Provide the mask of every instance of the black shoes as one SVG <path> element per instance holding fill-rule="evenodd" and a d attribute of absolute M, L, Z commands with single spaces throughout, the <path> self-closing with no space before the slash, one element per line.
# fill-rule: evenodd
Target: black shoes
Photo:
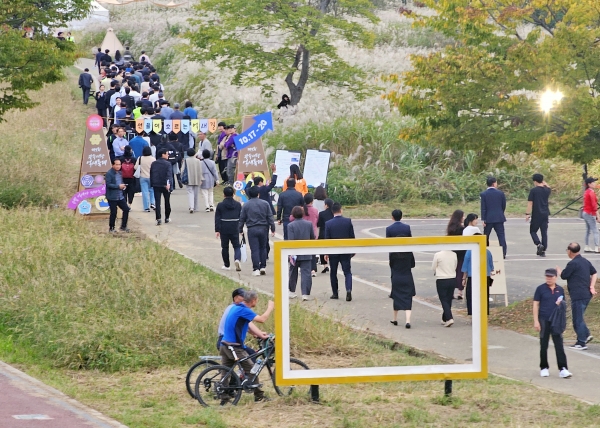
<path fill-rule="evenodd" d="M 181 180 L 178 180 L 179 188 L 183 188 L 183 184 Z"/>
<path fill-rule="evenodd" d="M 406 323 L 405 327 L 406 329 L 410 329 L 411 327 L 410 323 Z"/>
<path fill-rule="evenodd" d="M 339 298 L 337 294 L 332 294 L 334 295 L 330 296 L 330 299 L 337 299 Z"/>
<path fill-rule="evenodd" d="M 346 299 L 347 302 L 352 301 L 352 297 L 351 292 L 347 292 Z"/>
<path fill-rule="evenodd" d="M 390 321 L 390 323 L 396 326 L 398 325 L 398 322 L 396 321 Z"/>
<path fill-rule="evenodd" d="M 537 250 L 536 254 L 539 256 L 545 257 L 545 248 L 541 243 L 537 245 Z"/>
<path fill-rule="evenodd" d="M 329 267 L 327 266 L 322 270 L 321 274 L 322 272 L 323 274 L 329 272 Z"/>

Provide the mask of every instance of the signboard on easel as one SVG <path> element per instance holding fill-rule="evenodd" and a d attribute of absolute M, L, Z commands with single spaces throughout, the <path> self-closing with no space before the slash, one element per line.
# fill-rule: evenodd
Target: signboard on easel
<path fill-rule="evenodd" d="M 111 167 L 111 162 L 109 153 L 103 128 L 103 119 L 98 115 L 90 115 L 86 121 L 86 132 L 78 181 L 78 191 L 70 200 L 67 207 L 74 210 L 81 215 L 100 214 L 104 214 L 108 212 L 109 208 L 108 202 L 105 197 L 106 190 L 105 181 L 105 174 Z"/>
<path fill-rule="evenodd" d="M 492 255 L 494 266 L 492 274 L 493 283 L 489 291 L 490 297 L 494 297 L 498 295 L 504 295 L 505 306 L 508 306 L 507 288 L 506 281 L 506 276 L 503 253 L 503 249 L 495 241 L 490 241 L 490 245 L 488 249 Z"/>
<path fill-rule="evenodd" d="M 316 188 L 321 185 L 325 186 L 327 182 L 328 169 L 331 155 L 331 151 L 309 149 L 306 153 L 306 159 L 305 157 L 303 176 L 306 181 L 308 187 Z"/>
<path fill-rule="evenodd" d="M 301 158 L 301 152 L 297 151 L 277 150 L 275 156 L 275 165 L 278 172 L 277 177 L 277 181 L 275 187 L 282 188 L 286 179 L 290 174 L 290 166 L 293 164 L 300 166 Z"/>

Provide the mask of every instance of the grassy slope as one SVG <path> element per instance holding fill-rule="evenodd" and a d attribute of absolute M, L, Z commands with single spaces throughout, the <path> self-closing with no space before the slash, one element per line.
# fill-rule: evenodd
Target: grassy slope
<path fill-rule="evenodd" d="M 231 291 L 237 285 L 164 248 L 135 235 L 125 238 L 103 235 L 104 222 L 87 222 L 61 210 L 31 208 L 0 211 L 0 234 L 5 242 L 0 277 L 0 357 L 21 367 L 50 384 L 133 427 L 176 427 L 183 426 L 238 427 L 247 426 L 246 412 L 252 410 L 252 425 L 360 427 L 375 424 L 383 427 L 403 425 L 462 426 L 466 424 L 499 425 L 547 424 L 547 408 L 555 409 L 551 425 L 587 424 L 592 417 L 600 415 L 600 407 L 583 405 L 521 383 L 493 377 L 486 381 L 456 382 L 454 401 L 443 400 L 441 382 L 327 386 L 322 388 L 323 405 L 312 405 L 303 397 L 292 397 L 257 406 L 245 401 L 237 411 L 211 411 L 203 409 L 185 395 L 183 375 L 198 353 L 212 353 L 216 323 Z M 293 307 L 292 316 L 294 353 L 314 367 L 376 364 L 423 364 L 435 361 L 433 356 L 415 355 L 402 347 L 392 347 L 389 341 L 377 340 Z M 46 147 L 45 165 L 66 160 L 64 166 L 54 169 L 45 188 L 53 200 L 63 201 L 73 190 L 82 135 L 77 135 L 86 115 L 81 106 L 68 100 L 64 104 L 74 133 L 56 132 L 56 144 Z M 10 122 L 0 125 L 3 149 L 17 138 L 44 142 L 33 127 L 19 128 Z M 70 94 L 68 84 L 58 84 L 41 91 L 42 111 L 50 109 L 51 96 Z M 39 123 L 39 111 L 29 111 L 12 118 L 22 124 Z M 28 185 L 29 175 L 23 175 L 20 184 Z"/>

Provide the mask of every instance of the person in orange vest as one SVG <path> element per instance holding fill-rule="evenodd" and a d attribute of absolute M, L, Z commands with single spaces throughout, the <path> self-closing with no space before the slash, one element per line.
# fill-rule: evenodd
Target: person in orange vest
<path fill-rule="evenodd" d="M 284 192 L 287 188 L 287 179 L 291 178 L 295 179 L 296 183 L 294 188 L 304 196 L 308 191 L 308 187 L 306 181 L 303 176 L 298 165 L 292 164 L 290 167 L 290 176 L 284 181 L 283 190 Z"/>

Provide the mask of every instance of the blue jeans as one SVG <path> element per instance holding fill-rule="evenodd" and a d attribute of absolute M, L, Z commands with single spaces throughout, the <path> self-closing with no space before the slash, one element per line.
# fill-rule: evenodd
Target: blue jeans
<path fill-rule="evenodd" d="M 572 300 L 571 303 L 573 326 L 577 336 L 577 344 L 584 345 L 586 341 L 590 334 L 590 332 L 584 320 L 584 314 L 587 307 L 591 299 L 581 299 L 577 300 Z"/>
<path fill-rule="evenodd" d="M 595 247 L 600 246 L 600 238 L 598 229 L 596 224 L 596 220 L 595 216 L 583 212 L 582 215 L 584 220 L 586 224 L 585 245 L 588 246 L 590 231 L 593 233 Z"/>
<path fill-rule="evenodd" d="M 155 205 L 154 189 L 150 185 L 150 178 L 140 178 L 140 184 L 142 193 L 143 207 L 144 210 L 150 209 L 150 204 Z"/>

